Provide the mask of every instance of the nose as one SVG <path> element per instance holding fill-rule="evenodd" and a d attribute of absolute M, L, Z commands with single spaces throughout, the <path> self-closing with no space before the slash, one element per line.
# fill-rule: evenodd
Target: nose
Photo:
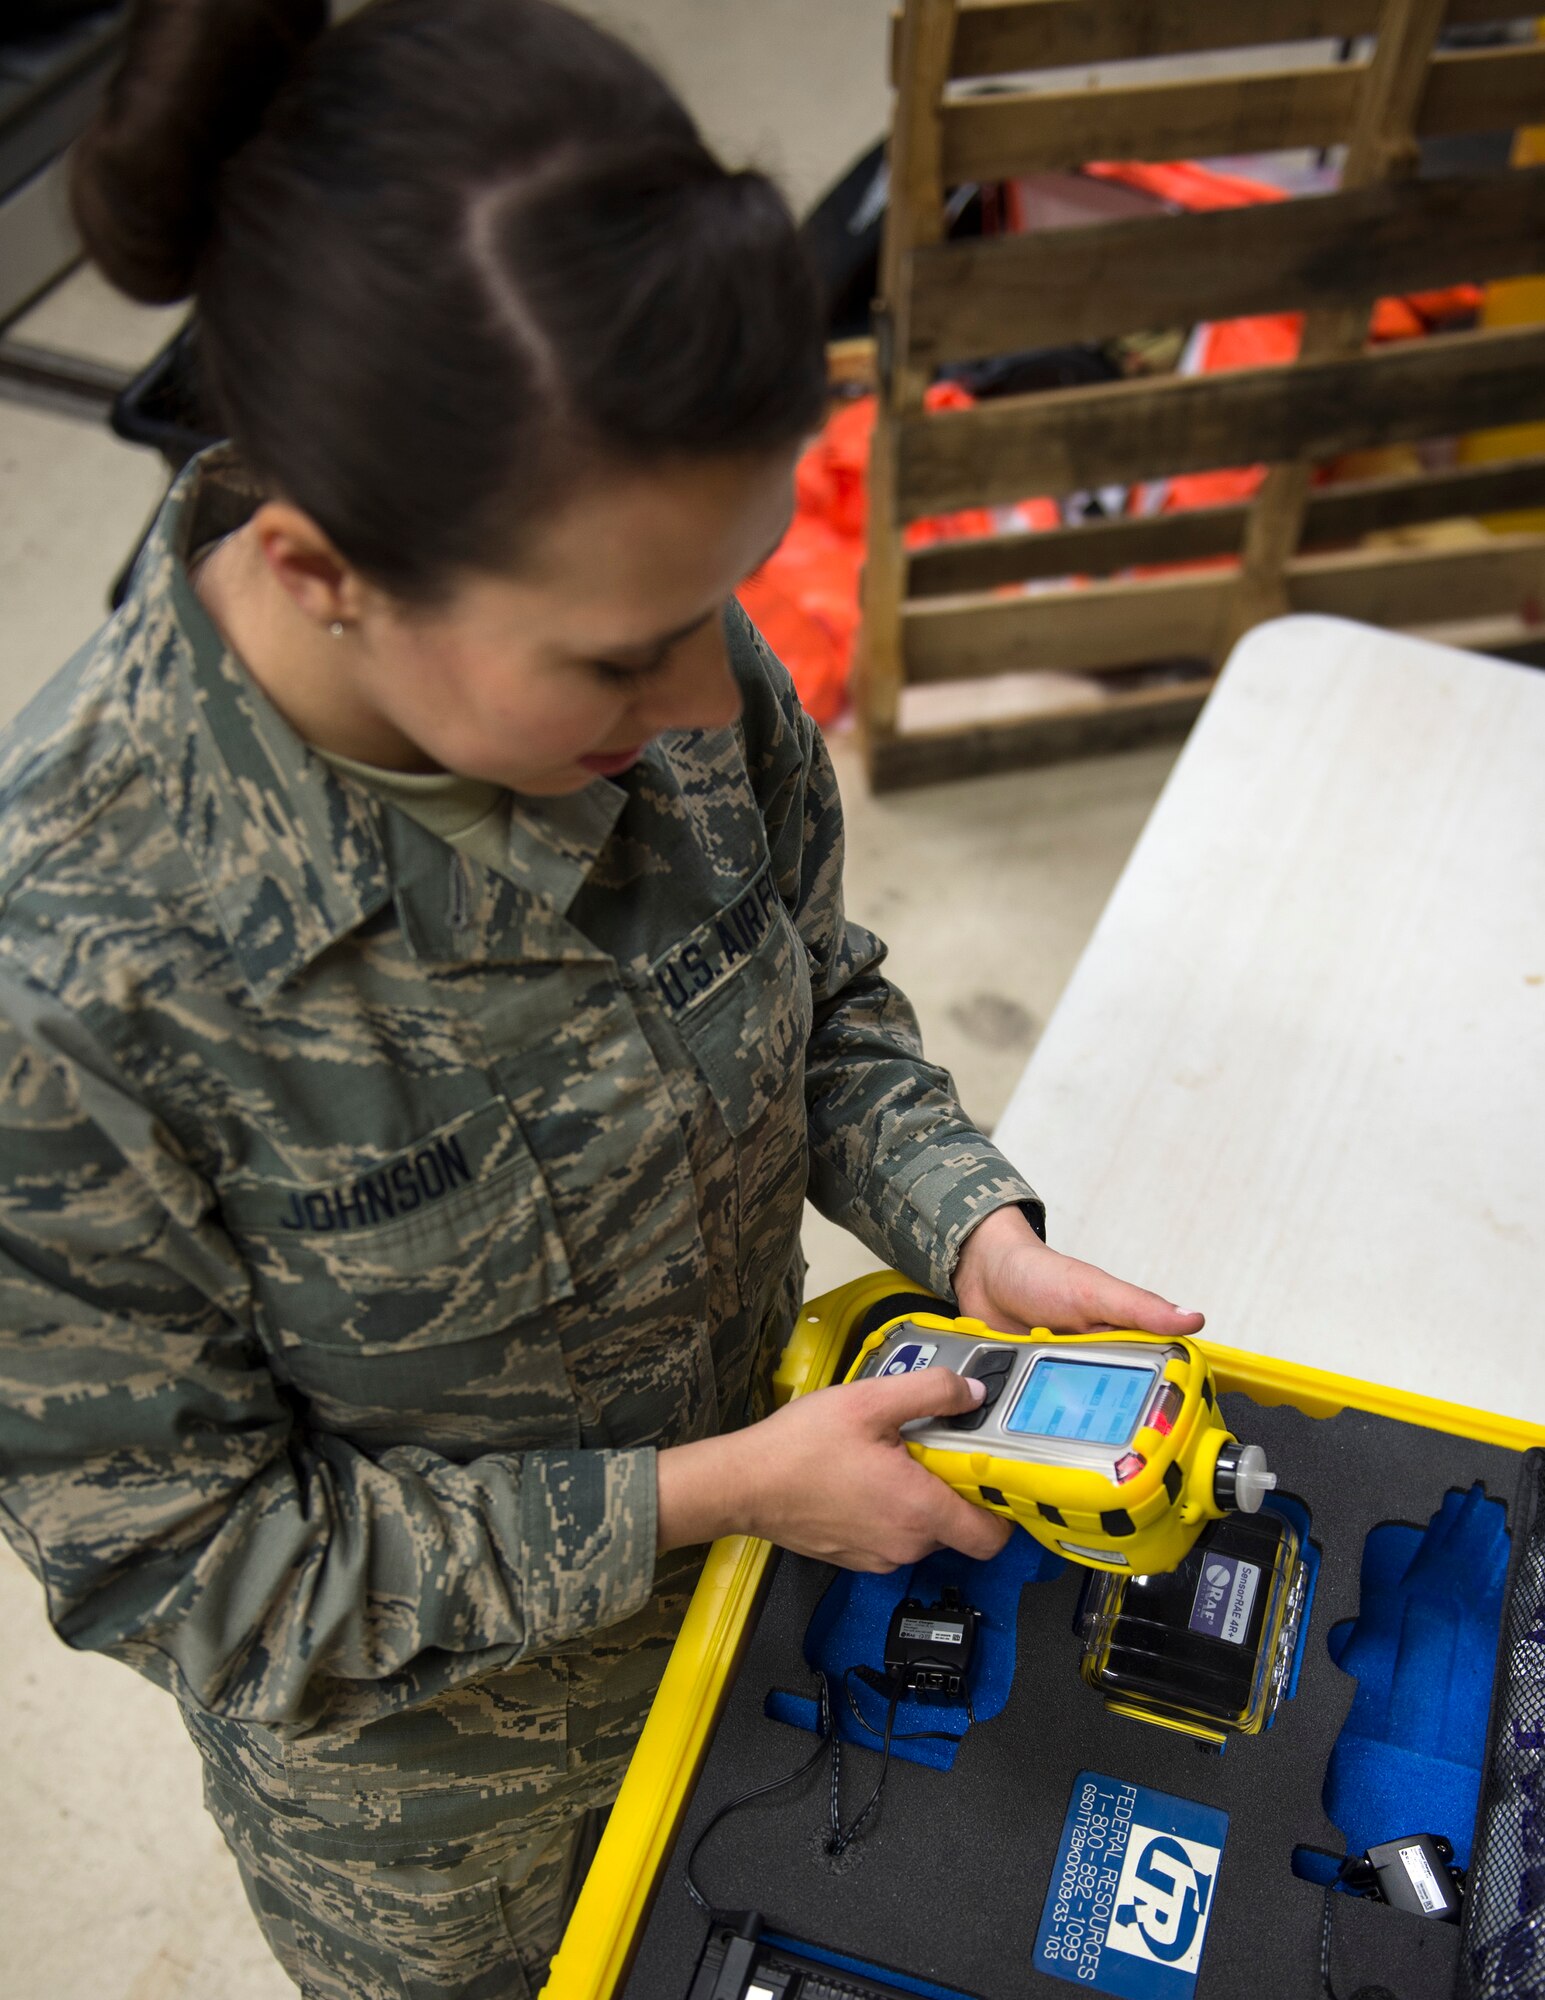
<path fill-rule="evenodd" d="M 743 705 L 739 686 L 730 666 L 721 619 L 715 618 L 676 648 L 664 675 L 656 680 L 635 710 L 643 739 L 670 730 L 711 730 L 729 727 L 739 716 Z"/>

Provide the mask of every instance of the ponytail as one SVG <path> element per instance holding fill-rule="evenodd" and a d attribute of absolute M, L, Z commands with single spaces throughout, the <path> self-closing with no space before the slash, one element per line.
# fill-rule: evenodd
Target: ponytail
<path fill-rule="evenodd" d="M 71 194 L 75 217 L 87 249 L 112 282 L 133 299 L 166 304 L 188 296 L 216 219 L 215 192 L 220 166 L 256 132 L 270 101 L 327 21 L 327 0 L 142 0 L 131 16 L 125 55 L 96 116 L 73 154 Z"/>

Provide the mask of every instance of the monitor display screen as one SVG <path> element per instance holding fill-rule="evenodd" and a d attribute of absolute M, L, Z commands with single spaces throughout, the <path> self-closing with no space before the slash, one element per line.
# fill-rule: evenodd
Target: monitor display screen
<path fill-rule="evenodd" d="M 1010 1432 L 1030 1436 L 1106 1445 L 1124 1444 L 1135 1430 L 1156 1372 L 1153 1368 L 1058 1358 L 1038 1359 L 1004 1427 Z"/>

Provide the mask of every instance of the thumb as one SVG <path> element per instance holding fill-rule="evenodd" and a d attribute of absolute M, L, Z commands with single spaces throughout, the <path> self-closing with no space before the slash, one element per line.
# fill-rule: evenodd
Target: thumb
<path fill-rule="evenodd" d="M 904 1376 L 876 1380 L 870 1384 L 872 1410 L 878 1429 L 890 1432 L 915 1419 L 964 1413 L 982 1403 L 986 1386 L 978 1380 L 965 1378 L 946 1368 L 917 1369 Z"/>

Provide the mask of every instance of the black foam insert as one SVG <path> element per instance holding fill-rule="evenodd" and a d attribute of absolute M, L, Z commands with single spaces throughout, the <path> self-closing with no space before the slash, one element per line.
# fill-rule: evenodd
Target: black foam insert
<path fill-rule="evenodd" d="M 1284 1489 L 1307 1505 L 1322 1561 L 1297 1693 L 1262 1737 L 1233 1739 L 1220 1757 L 1185 1736 L 1111 1714 L 1081 1680 L 1074 1620 L 1085 1572 L 1071 1565 L 1056 1579 L 1028 1586 L 1020 1599 L 1015 1680 L 1003 1712 L 970 1731 L 948 1772 L 893 1759 L 880 1812 L 860 1839 L 835 1862 L 825 1855 L 826 1760 L 797 1785 L 728 1816 L 715 1830 L 697 1861 L 698 1882 L 720 1908 L 757 1908 L 768 1929 L 983 2000 L 1065 2000 L 1071 1985 L 1032 1964 L 1034 1940 L 1076 1774 L 1087 1769 L 1225 1809 L 1229 1825 L 1195 2000 L 1296 2000 L 1322 1991 L 1319 1970 L 1326 1892 L 1291 1873 L 1296 1845 L 1344 1851 L 1320 1804 L 1327 1762 L 1355 1690 L 1325 1649 L 1330 1626 L 1357 1615 L 1363 1541 L 1383 1521 L 1425 1526 L 1448 1490 L 1479 1483 L 1511 1511 L 1522 1461 L 1516 1452 L 1350 1410 L 1324 1419 L 1230 1395 L 1224 1411 L 1237 1436 L 1263 1445 Z M 832 1570 L 790 1555 L 779 1560 L 644 1928 L 625 1993 L 628 2000 L 668 2000 L 687 1993 L 708 1929 L 684 1888 L 684 1858 L 708 1818 L 732 1797 L 790 1771 L 810 1752 L 811 1736 L 764 1715 L 770 1689 L 811 1690 L 801 1642 Z M 1344 1895 L 1333 1897 L 1332 1969 L 1335 1992 L 1347 1999 L 1373 1984 L 1404 2000 L 1442 2000 L 1454 1990 L 1458 1929 Z M 879 1771 L 876 1753 L 851 1748 L 844 1753 L 844 1812 L 857 1810 Z"/>

